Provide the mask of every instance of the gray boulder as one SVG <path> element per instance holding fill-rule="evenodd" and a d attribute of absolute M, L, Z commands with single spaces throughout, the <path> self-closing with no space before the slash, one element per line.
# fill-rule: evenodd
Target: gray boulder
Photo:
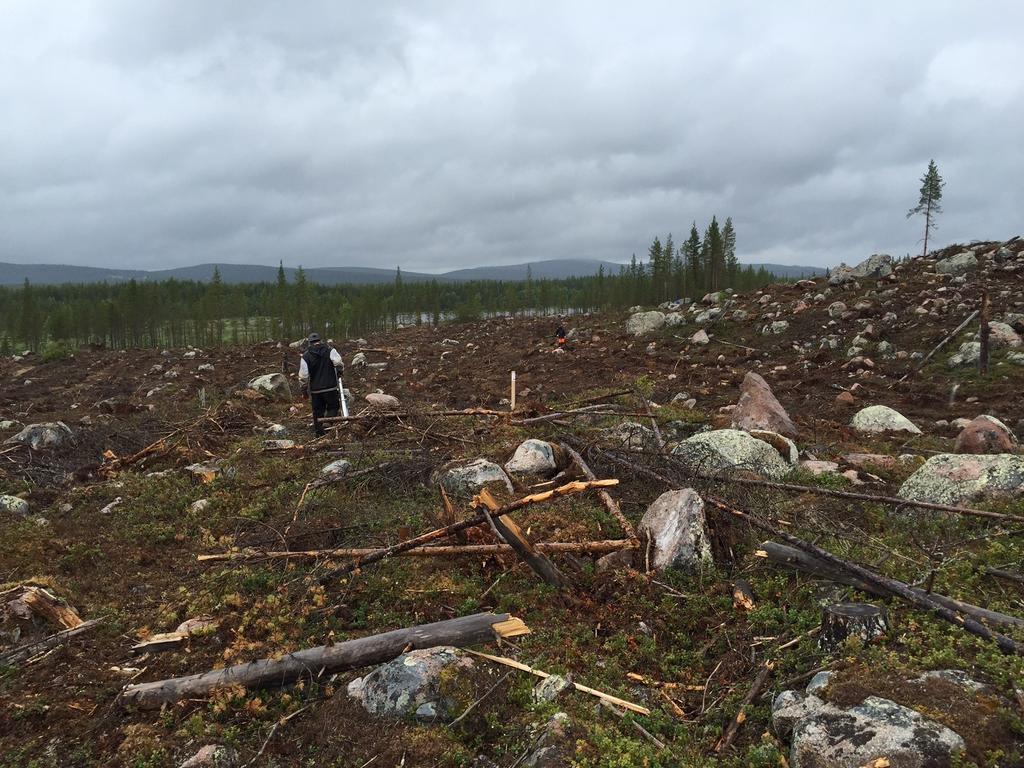
<path fill-rule="evenodd" d="M 854 269 L 844 263 L 842 263 L 831 270 L 828 283 L 834 286 L 844 285 L 848 282 L 853 282 L 855 279 L 852 273 Z"/>
<path fill-rule="evenodd" d="M 893 272 L 892 261 L 892 257 L 888 254 L 873 254 L 866 259 L 855 266 L 852 270 L 853 277 L 858 279 L 863 278 L 881 278 L 889 276 Z"/>
<path fill-rule="evenodd" d="M 827 311 L 830 318 L 837 319 L 841 317 L 848 309 L 846 304 L 840 301 L 837 301 L 830 304 Z"/>
<path fill-rule="evenodd" d="M 944 274 L 959 275 L 978 267 L 978 260 L 973 250 L 966 250 L 959 253 L 941 260 L 937 262 L 935 267 L 937 272 Z"/>
<path fill-rule="evenodd" d="M 697 314 L 694 320 L 695 323 L 699 325 L 706 325 L 719 319 L 723 313 L 723 309 L 719 307 L 712 307 Z"/>
<path fill-rule="evenodd" d="M 974 341 L 962 343 L 957 352 L 948 359 L 948 367 L 953 368 L 977 365 L 980 358 L 981 347 L 980 342 Z"/>
<path fill-rule="evenodd" d="M 0 422 L 0 431 L 10 431 L 22 429 L 24 425 L 19 421 L 15 420 L 2 419 Z"/>
<path fill-rule="evenodd" d="M 351 467 L 351 462 L 347 459 L 338 459 L 324 466 L 320 471 L 321 476 L 326 477 L 338 478 L 347 474 Z"/>
<path fill-rule="evenodd" d="M 248 388 L 270 397 L 275 398 L 290 399 L 291 395 L 287 378 L 283 373 L 272 373 L 259 376 L 251 380 L 248 385 Z"/>
<path fill-rule="evenodd" d="M 927 768 L 951 765 L 954 756 L 964 751 L 966 746 L 962 738 L 950 729 L 888 699 L 870 696 L 858 705 L 841 711 L 829 704 L 820 708 L 810 707 L 813 713 L 797 721 L 793 729 L 790 765 L 794 768 L 862 768 L 880 758 L 886 758 L 891 768 Z"/>
<path fill-rule="evenodd" d="M 550 443 L 536 439 L 527 439 L 519 445 L 513 455 L 505 465 L 505 470 L 511 474 L 538 475 L 548 475 L 554 473 L 557 469 L 557 462 L 554 449 Z"/>
<path fill-rule="evenodd" d="M 734 470 L 747 470 L 774 480 L 784 477 L 791 469 L 773 446 L 742 431 L 731 429 L 721 429 L 697 434 L 678 444 L 673 450 L 689 471 L 700 474 L 726 472 Z"/>
<path fill-rule="evenodd" d="M 853 416 L 851 425 L 856 431 L 865 433 L 896 432 L 904 431 L 914 434 L 920 434 L 921 430 L 900 413 L 889 407 L 880 405 L 866 407 Z"/>
<path fill-rule="evenodd" d="M 28 517 L 30 509 L 29 503 L 25 500 L 13 495 L 0 495 L 0 512 L 6 512 L 21 517 Z"/>
<path fill-rule="evenodd" d="M 686 323 L 686 318 L 681 312 L 671 312 L 665 315 L 665 325 L 668 327 L 674 327 L 682 325 Z"/>
<path fill-rule="evenodd" d="M 507 475 L 500 466 L 488 460 L 481 458 L 468 463 L 456 463 L 443 468 L 435 474 L 434 484 L 440 483 L 450 495 L 461 498 L 470 498 L 486 487 L 509 494 L 513 493 L 513 488 Z"/>
<path fill-rule="evenodd" d="M 358 701 L 366 711 L 374 715 L 398 718 L 414 717 L 424 721 L 432 721 L 438 718 L 447 720 L 454 715 L 455 704 L 446 690 L 458 675 L 470 672 L 475 666 L 474 661 L 458 648 L 445 646 L 410 651 L 378 667 L 364 677 L 353 680 L 348 687 L 348 694 Z"/>
<path fill-rule="evenodd" d="M 613 427 L 608 429 L 605 433 L 610 439 L 618 443 L 621 447 L 640 450 L 657 449 L 657 443 L 653 429 L 635 422 L 624 421 Z"/>
<path fill-rule="evenodd" d="M 365 353 L 361 352 L 357 352 L 353 357 L 351 361 L 351 365 L 353 369 L 365 368 L 368 363 Z"/>
<path fill-rule="evenodd" d="M 1013 497 L 1024 494 L 1024 457 L 1011 454 L 983 455 L 959 454 L 940 454 L 930 458 L 904 482 L 897 494 L 900 498 L 942 504 L 957 505 L 985 499 Z"/>
<path fill-rule="evenodd" d="M 843 262 L 831 272 L 829 280 L 830 285 L 840 285 L 864 278 L 882 278 L 892 274 L 893 269 L 891 256 L 887 254 L 874 254 L 851 268 Z"/>
<path fill-rule="evenodd" d="M 665 325 L 666 319 L 665 314 L 659 311 L 647 311 L 634 314 L 628 318 L 625 329 L 627 334 L 634 336 L 641 336 L 659 329 Z"/>
<path fill-rule="evenodd" d="M 699 495 L 690 488 L 665 492 L 648 507 L 638 527 L 640 538 L 650 542 L 650 567 L 658 572 L 672 567 L 688 573 L 697 572 L 712 564 L 712 559 L 703 501 Z"/>
<path fill-rule="evenodd" d="M 40 450 L 59 447 L 73 440 L 73 435 L 69 427 L 62 421 L 31 424 L 26 426 L 15 435 L 5 440 L 5 444 L 23 444 L 28 445 L 34 450 Z"/>
<path fill-rule="evenodd" d="M 789 327 L 789 322 L 784 320 L 777 320 L 779 321 L 774 321 L 764 327 L 762 330 L 762 335 L 777 335 L 785 332 Z"/>

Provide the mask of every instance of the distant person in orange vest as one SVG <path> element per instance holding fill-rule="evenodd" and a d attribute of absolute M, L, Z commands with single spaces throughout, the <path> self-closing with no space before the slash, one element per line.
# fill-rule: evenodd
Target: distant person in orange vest
<path fill-rule="evenodd" d="M 319 420 L 324 417 L 337 417 L 340 405 L 339 371 L 343 372 L 344 364 L 340 354 L 332 347 L 327 346 L 316 333 L 311 333 L 307 339 L 308 347 L 302 356 L 298 373 L 298 377 L 304 393 L 308 392 L 312 405 L 314 433 L 317 438 L 327 433 Z"/>
<path fill-rule="evenodd" d="M 563 323 L 560 321 L 556 329 L 557 344 L 559 348 L 564 348 L 566 341 L 566 332 Z"/>

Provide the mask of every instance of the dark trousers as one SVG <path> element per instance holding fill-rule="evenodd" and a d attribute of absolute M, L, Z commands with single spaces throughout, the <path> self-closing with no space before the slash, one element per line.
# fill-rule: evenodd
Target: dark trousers
<path fill-rule="evenodd" d="M 330 417 L 334 417 L 338 415 L 340 407 L 340 394 L 338 388 L 330 391 L 314 393 L 311 394 L 311 402 L 314 418 L 315 432 L 315 436 L 319 437 L 327 433 L 324 427 L 318 420 L 325 416 Z"/>

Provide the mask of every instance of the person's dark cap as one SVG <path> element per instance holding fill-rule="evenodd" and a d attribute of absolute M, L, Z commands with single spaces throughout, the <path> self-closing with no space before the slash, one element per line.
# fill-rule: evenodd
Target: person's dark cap
<path fill-rule="evenodd" d="M 310 344 L 317 343 L 321 341 L 320 335 L 314 332 L 309 334 L 307 340 Z"/>

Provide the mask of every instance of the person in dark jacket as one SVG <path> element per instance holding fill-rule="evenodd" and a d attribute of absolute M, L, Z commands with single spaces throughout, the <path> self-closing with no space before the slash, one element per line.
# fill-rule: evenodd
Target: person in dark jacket
<path fill-rule="evenodd" d="M 298 376 L 303 391 L 309 393 L 313 412 L 314 432 L 317 437 L 324 435 L 326 431 L 319 421 L 325 416 L 332 417 L 339 415 L 340 402 L 339 371 L 343 372 L 344 364 L 340 354 L 333 348 L 326 345 L 317 333 L 311 333 L 307 340 L 308 346 L 301 359 Z"/>
<path fill-rule="evenodd" d="M 558 347 L 564 347 L 566 343 L 566 332 L 563 324 L 560 320 L 556 329 L 556 335 L 557 343 Z"/>

